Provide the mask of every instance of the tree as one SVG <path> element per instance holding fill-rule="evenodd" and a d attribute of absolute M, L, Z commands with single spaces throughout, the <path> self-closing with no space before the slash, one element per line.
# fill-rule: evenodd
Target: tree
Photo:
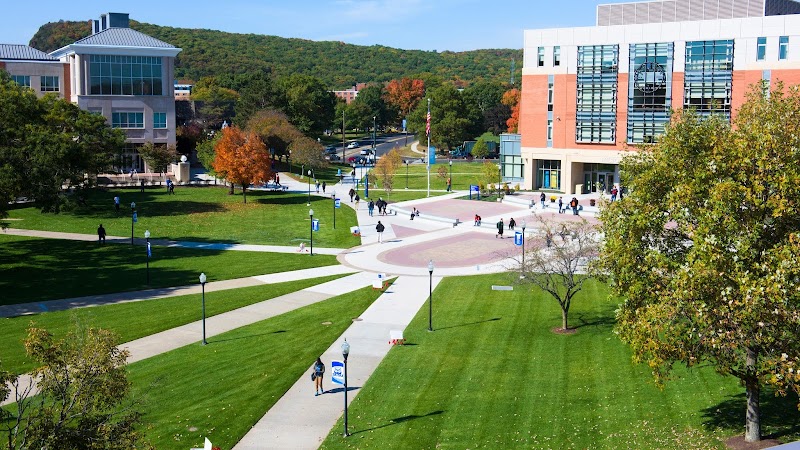
<path fill-rule="evenodd" d="M 371 129 L 373 126 L 373 118 L 376 126 L 383 126 L 388 123 L 390 116 L 389 109 L 383 97 L 382 89 L 378 86 L 369 86 L 359 91 L 358 95 L 351 104 L 363 104 L 367 106 L 367 124 L 366 128 Z"/>
<path fill-rule="evenodd" d="M 407 118 L 410 113 L 417 105 L 423 97 L 425 92 L 425 84 L 423 80 L 404 77 L 398 80 L 392 80 L 385 86 L 384 95 L 385 102 L 397 110 L 401 118 Z"/>
<path fill-rule="evenodd" d="M 273 109 L 278 101 L 278 94 L 269 75 L 261 72 L 257 72 L 248 77 L 241 88 L 239 97 L 235 107 L 236 117 L 236 123 L 241 126 L 245 126 L 253 115 L 259 111 Z"/>
<path fill-rule="evenodd" d="M 278 89 L 280 93 L 276 103 L 288 117 L 290 122 L 303 133 L 310 136 L 321 134 L 333 120 L 335 104 L 335 97 L 319 79 L 307 75 L 293 74 L 278 80 Z"/>
<path fill-rule="evenodd" d="M 476 142 L 471 151 L 471 155 L 475 158 L 485 158 L 489 155 L 489 151 L 487 143 L 484 137 L 480 136 Z"/>
<path fill-rule="evenodd" d="M 375 166 L 374 171 L 378 180 L 381 184 L 386 192 L 388 198 L 393 189 L 393 183 L 396 172 L 402 164 L 402 159 L 396 149 L 393 149 L 379 159 Z"/>
<path fill-rule="evenodd" d="M 254 132 L 244 132 L 235 125 L 222 130 L 222 136 L 215 146 L 214 170 L 220 173 L 225 173 L 225 177 L 233 184 L 238 184 L 242 186 L 243 200 L 246 204 L 246 189 L 251 183 L 264 182 L 272 178 L 271 161 L 267 150 L 264 144 Z"/>
<path fill-rule="evenodd" d="M 163 144 L 155 144 L 151 142 L 147 142 L 138 149 L 139 154 L 143 158 L 150 169 L 163 174 L 166 170 L 166 166 L 176 160 L 177 153 L 174 146 Z"/>
<path fill-rule="evenodd" d="M 511 109 L 511 115 L 507 121 L 507 128 L 510 133 L 514 133 L 518 132 L 520 108 L 520 100 L 521 94 L 519 89 L 514 88 L 506 92 L 505 92 L 502 99 L 502 103 Z"/>
<path fill-rule="evenodd" d="M 490 185 L 495 184 L 499 184 L 501 180 L 499 170 L 497 165 L 489 161 L 485 161 L 481 166 L 482 179 L 484 184 L 488 189 Z"/>
<path fill-rule="evenodd" d="M 562 331 L 569 330 L 568 318 L 572 300 L 591 276 L 587 274 L 588 265 L 598 256 L 600 244 L 596 227 L 589 224 L 586 220 L 559 222 L 547 220 L 537 216 L 539 222 L 538 233 L 541 237 L 525 239 L 524 256 L 519 261 L 521 283 L 535 285 L 552 296 L 559 304 L 562 314 Z"/>
<path fill-rule="evenodd" d="M 325 167 L 329 163 L 324 159 L 323 146 L 315 140 L 302 135 L 291 142 L 289 147 L 292 153 L 292 160 L 299 164 L 305 165 L 306 168 L 319 169 Z"/>
<path fill-rule="evenodd" d="M 464 96 L 451 85 L 444 84 L 431 90 L 428 95 L 431 99 L 431 139 L 432 145 L 443 147 L 451 149 L 481 132 L 481 116 L 470 100 Z M 421 136 L 425 136 L 426 124 L 427 102 L 421 101 L 410 117 L 410 129 Z"/>
<path fill-rule="evenodd" d="M 655 144 L 623 159 L 620 174 L 630 194 L 600 211 L 606 240 L 603 249 L 602 268 L 609 274 L 614 292 L 626 298 L 617 313 L 617 334 L 633 348 L 635 361 L 647 362 L 659 383 L 677 362 L 690 366 L 710 363 L 718 373 L 738 378 L 746 390 L 746 442 L 760 440 L 760 391 L 765 383 L 773 386 L 778 395 L 799 391 L 798 362 L 800 358 L 800 268 L 796 263 L 800 258 L 800 204 L 800 93 L 795 86 L 785 93 L 782 84 L 770 93 L 766 83 L 753 88 L 730 126 L 725 117 L 702 117 L 691 111 L 676 112 L 666 132 Z"/>
<path fill-rule="evenodd" d="M 62 341 L 56 341 L 50 333 L 43 329 L 31 328 L 25 342 L 26 353 L 40 365 L 30 374 L 37 380 L 38 394 L 33 398 L 33 389 L 21 387 L 17 377 L 4 372 L 0 373 L 0 381 L 12 382 L 13 392 L 3 382 L 0 394 L 3 400 L 12 393 L 16 402 L 14 409 L 0 409 L 0 421 L 8 437 L 7 449 L 42 448 L 83 448 L 128 449 L 146 445 L 136 427 L 141 424 L 141 415 L 137 410 L 138 405 L 129 399 L 130 384 L 127 378 L 126 361 L 130 352 L 115 347 L 119 337 L 106 330 L 90 328 L 84 332 L 70 332 Z"/>
<path fill-rule="evenodd" d="M 197 82 L 193 88 L 191 98 L 196 102 L 197 108 L 196 116 L 203 124 L 205 129 L 219 129 L 224 121 L 230 121 L 234 114 L 234 107 L 239 94 L 234 91 L 221 86 L 216 78 L 212 77 L 204 77 Z"/>
<path fill-rule="evenodd" d="M 256 133 L 269 150 L 271 155 L 278 158 L 284 156 L 288 156 L 289 149 L 293 141 L 305 137 L 299 130 L 290 123 L 287 117 L 283 112 L 276 110 L 263 110 L 252 115 L 247 125 L 246 129 Z"/>

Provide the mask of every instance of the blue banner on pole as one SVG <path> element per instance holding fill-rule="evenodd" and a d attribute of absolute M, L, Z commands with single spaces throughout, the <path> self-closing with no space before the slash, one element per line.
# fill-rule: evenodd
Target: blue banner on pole
<path fill-rule="evenodd" d="M 312 230 L 316 232 L 317 231 L 319 231 L 319 220 L 317 219 L 313 219 L 312 222 Z"/>
<path fill-rule="evenodd" d="M 402 124 L 403 132 L 406 132 L 407 126 L 407 120 L 405 119 L 403 119 Z"/>
<path fill-rule="evenodd" d="M 432 147 L 429 147 L 429 157 L 428 164 L 433 166 L 436 162 L 436 149 L 434 146 L 430 146 Z"/>
<path fill-rule="evenodd" d="M 147 257 L 150 258 L 151 258 L 152 254 L 151 253 L 151 245 L 148 241 L 147 243 Z"/>
<path fill-rule="evenodd" d="M 515 231 L 514 240 L 515 245 L 520 246 L 524 245 L 523 244 L 523 238 L 524 240 L 523 233 L 520 231 Z"/>
<path fill-rule="evenodd" d="M 132 219 L 134 223 L 137 223 L 138 221 L 138 216 L 136 212 L 134 212 L 133 215 L 133 219 Z"/>
<path fill-rule="evenodd" d="M 335 384 L 344 385 L 344 365 L 342 361 L 338 361 L 334 360 L 335 361 L 331 361 L 331 381 Z"/>
<path fill-rule="evenodd" d="M 369 181 L 368 174 L 369 173 L 365 174 L 364 189 L 364 197 L 367 198 L 369 197 Z"/>
<path fill-rule="evenodd" d="M 340 199 L 336 198 L 338 199 L 335 199 L 335 208 L 337 208 L 337 209 L 341 207 L 341 203 Z"/>

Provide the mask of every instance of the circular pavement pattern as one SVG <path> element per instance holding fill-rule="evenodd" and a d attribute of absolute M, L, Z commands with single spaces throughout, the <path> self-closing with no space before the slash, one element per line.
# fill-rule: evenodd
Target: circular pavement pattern
<path fill-rule="evenodd" d="M 514 244 L 513 231 L 506 233 L 505 238 L 501 239 L 490 233 L 480 232 L 471 232 L 463 233 L 447 238 L 427 241 L 383 252 L 378 255 L 378 260 L 388 264 L 407 267 L 426 267 L 429 260 L 433 260 L 436 267 L 449 268 L 466 267 L 497 262 L 512 256 L 519 251 Z"/>

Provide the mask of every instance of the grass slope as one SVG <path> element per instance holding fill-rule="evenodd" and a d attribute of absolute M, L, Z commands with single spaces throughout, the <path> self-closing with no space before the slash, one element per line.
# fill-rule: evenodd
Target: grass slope
<path fill-rule="evenodd" d="M 146 288 L 146 252 L 144 246 L 109 244 L 102 246 L 92 242 L 32 238 L 0 234 L 0 293 L 0 305 L 138 290 Z M 197 283 L 200 272 L 206 273 L 209 281 L 215 281 L 338 264 L 335 257 L 326 255 L 281 254 L 260 252 L 201 250 L 153 246 L 150 264 L 150 287 L 156 288 L 188 285 Z"/>
<path fill-rule="evenodd" d="M 427 332 L 427 308 L 423 308 L 404 332 L 410 345 L 393 348 L 350 406 L 351 438 L 341 438 L 341 419 L 321 448 L 637 448 L 723 448 L 721 438 L 743 432 L 744 401 L 742 391 L 734 379 L 720 377 L 707 367 L 690 371 L 677 369 L 676 378 L 659 391 L 646 367 L 632 364 L 630 350 L 612 334 L 615 304 L 602 284 L 590 282 L 572 304 L 571 322 L 578 332 L 572 335 L 554 334 L 551 330 L 560 325 L 560 312 L 555 301 L 539 292 L 516 287 L 513 292 L 490 291 L 491 284 L 512 284 L 507 274 L 444 279 L 434 292 L 433 333 Z M 764 408 L 765 432 L 798 436 L 797 411 L 790 401 L 772 403 Z"/>
<path fill-rule="evenodd" d="M 64 336 L 77 323 L 84 327 L 93 327 L 111 330 L 119 335 L 121 343 L 128 342 L 201 319 L 200 295 L 186 295 L 151 300 L 45 313 L 32 316 L 23 316 L 11 318 L 0 318 L 0 342 L 5 343 L 0 349 L 0 360 L 3 369 L 16 373 L 23 373 L 33 369 L 33 364 L 27 360 L 22 342 L 27 335 L 27 330 L 32 324 L 37 327 L 46 329 L 56 337 Z M 206 294 L 206 316 L 209 317 L 320 284 L 341 277 L 337 275 L 318 278 L 214 292 Z"/>

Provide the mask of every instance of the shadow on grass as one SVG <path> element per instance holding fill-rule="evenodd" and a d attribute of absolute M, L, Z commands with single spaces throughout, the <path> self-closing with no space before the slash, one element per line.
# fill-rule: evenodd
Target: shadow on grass
<path fill-rule="evenodd" d="M 498 321 L 502 319 L 500 317 L 497 317 L 493 318 L 484 320 L 461 324 L 442 327 L 435 328 L 435 330 L 442 330 L 462 327 L 467 326 L 475 325 L 489 322 Z"/>
<path fill-rule="evenodd" d="M 344 392 L 344 388 L 342 387 L 338 387 L 340 388 L 335 388 L 325 391 L 326 394 L 342 393 Z M 348 392 L 357 390 L 361 389 L 361 386 L 348 386 L 347 390 Z"/>
<path fill-rule="evenodd" d="M 289 332 L 286 330 L 276 330 L 276 331 L 254 334 L 243 336 L 235 337 L 224 339 L 217 339 L 209 340 L 209 343 L 217 342 L 218 343 L 230 341 L 249 339 L 278 334 Z"/>
<path fill-rule="evenodd" d="M 423 415 L 409 415 L 396 418 L 390 419 L 388 423 L 374 427 L 362 430 L 353 431 L 350 435 L 355 435 L 361 433 L 368 432 L 387 427 L 393 425 L 405 422 L 422 418 L 430 417 L 439 415 L 444 414 L 445 411 L 441 410 L 437 410 Z"/>
<path fill-rule="evenodd" d="M 773 390 L 763 390 L 760 401 L 761 415 L 761 425 L 763 438 L 781 440 L 785 442 L 796 440 L 800 437 L 800 415 L 797 410 L 798 398 L 796 394 L 790 394 L 785 397 L 775 396 Z M 725 400 L 702 411 L 703 421 L 704 426 L 709 429 L 720 429 L 734 433 L 740 434 L 744 432 L 744 418 L 746 410 L 746 401 L 745 392 L 737 395 L 729 397 Z"/>

